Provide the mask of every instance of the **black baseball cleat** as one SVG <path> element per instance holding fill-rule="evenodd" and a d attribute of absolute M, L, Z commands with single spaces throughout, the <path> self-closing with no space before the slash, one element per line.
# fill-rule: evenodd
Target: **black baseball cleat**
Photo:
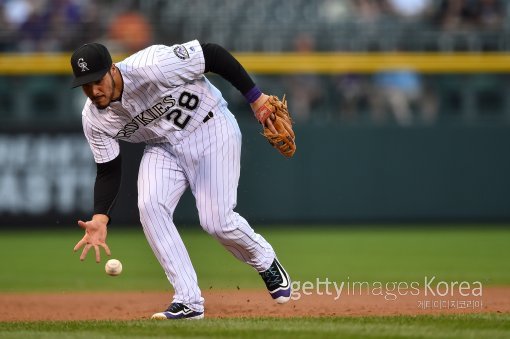
<path fill-rule="evenodd" d="M 288 302 L 290 300 L 291 290 L 291 281 L 289 275 L 281 265 L 275 257 L 273 262 L 269 268 L 265 271 L 259 273 L 262 278 L 263 279 L 270 294 L 275 301 L 280 304 Z"/>
<path fill-rule="evenodd" d="M 165 311 L 153 314 L 151 319 L 161 320 L 174 319 L 204 319 L 204 312 L 198 312 L 191 309 L 185 305 L 181 303 L 172 303 Z"/>

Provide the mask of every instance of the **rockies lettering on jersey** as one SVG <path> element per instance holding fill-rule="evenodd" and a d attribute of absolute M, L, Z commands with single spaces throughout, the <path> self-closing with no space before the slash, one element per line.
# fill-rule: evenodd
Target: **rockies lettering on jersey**
<path fill-rule="evenodd" d="M 155 105 L 143 112 L 134 117 L 132 121 L 124 126 L 117 134 L 115 138 L 119 139 L 122 138 L 129 138 L 139 127 L 138 123 L 145 126 L 164 115 L 171 108 L 175 105 L 176 101 L 171 95 L 166 97 L 160 102 L 156 103 Z"/>

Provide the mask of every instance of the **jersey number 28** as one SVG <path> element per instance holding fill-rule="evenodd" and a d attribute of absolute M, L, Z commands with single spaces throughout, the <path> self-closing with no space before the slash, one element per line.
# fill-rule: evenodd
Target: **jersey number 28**
<path fill-rule="evenodd" d="M 191 116 L 183 113 L 181 107 L 191 111 L 192 111 L 198 106 L 199 102 L 199 97 L 186 91 L 181 93 L 181 94 L 178 100 L 178 104 L 181 108 L 176 108 L 170 111 L 166 116 L 166 120 L 173 120 L 173 122 L 178 128 L 184 129 L 190 120 Z"/>

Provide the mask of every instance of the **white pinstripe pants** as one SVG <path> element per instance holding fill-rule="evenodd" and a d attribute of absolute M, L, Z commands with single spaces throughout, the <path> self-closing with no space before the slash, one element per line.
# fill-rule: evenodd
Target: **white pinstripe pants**
<path fill-rule="evenodd" d="M 173 214 L 179 199 L 189 185 L 195 198 L 202 228 L 214 237 L 229 251 L 240 260 L 247 263 L 260 272 L 266 270 L 271 264 L 275 256 L 273 248 L 262 236 L 254 232 L 246 220 L 233 210 L 236 206 L 237 192 L 240 170 L 241 142 L 241 133 L 233 115 L 228 111 L 224 114 L 217 114 L 176 145 L 167 144 L 147 145 L 141 161 L 138 179 L 138 204 L 141 222 L 148 242 L 175 290 L 173 301 L 184 303 L 196 311 L 203 311 L 203 300 L 198 284 L 196 274 L 184 244 L 173 222 Z"/>

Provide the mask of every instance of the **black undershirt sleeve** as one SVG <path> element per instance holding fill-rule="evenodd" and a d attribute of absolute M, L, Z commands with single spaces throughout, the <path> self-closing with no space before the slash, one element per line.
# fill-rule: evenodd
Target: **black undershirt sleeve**
<path fill-rule="evenodd" d="M 122 164 L 120 153 L 114 160 L 104 163 L 97 163 L 97 170 L 94 188 L 94 214 L 104 214 L 110 217 L 110 213 L 115 203 L 119 191 L 121 180 L 121 162 Z"/>
<path fill-rule="evenodd" d="M 253 88 L 255 84 L 244 68 L 229 52 L 219 45 L 212 43 L 201 44 L 205 61 L 205 73 L 210 72 L 216 73 L 228 81 L 244 95 Z"/>

